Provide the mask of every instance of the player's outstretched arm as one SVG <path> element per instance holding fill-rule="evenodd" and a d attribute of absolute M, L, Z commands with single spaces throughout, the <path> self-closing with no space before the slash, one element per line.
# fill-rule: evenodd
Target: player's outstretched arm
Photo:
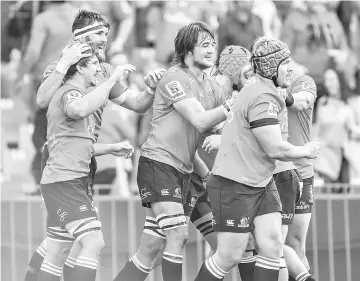
<path fill-rule="evenodd" d="M 120 96 L 116 98 L 111 99 L 114 103 L 122 106 L 126 108 L 134 111 L 138 113 L 144 113 L 152 106 L 154 98 L 156 86 L 165 72 L 166 70 L 162 68 L 158 68 L 149 72 L 144 78 L 147 89 L 141 92 L 136 92 L 128 88 L 125 93 Z"/>
<path fill-rule="evenodd" d="M 116 156 L 128 158 L 132 156 L 134 152 L 134 147 L 129 143 L 125 141 L 126 142 L 112 143 L 114 144 L 100 143 L 95 143 L 94 146 L 94 151 L 93 156 L 99 156 L 108 154 L 112 154 Z"/>
<path fill-rule="evenodd" d="M 109 79 L 89 93 L 81 97 L 75 96 L 68 92 L 63 95 L 68 95 L 68 101 L 65 101 L 66 106 L 64 106 L 65 112 L 70 118 L 75 119 L 81 119 L 86 117 L 95 112 L 108 98 L 110 91 L 116 82 L 120 82 L 127 73 L 135 71 L 135 66 L 128 64 L 127 64 L 117 67 Z"/>
<path fill-rule="evenodd" d="M 187 98 L 177 102 L 173 104 L 174 108 L 181 114 L 183 118 L 190 122 L 195 128 L 201 132 L 203 132 L 209 129 L 226 120 L 229 110 L 229 106 L 225 103 L 219 107 L 211 110 L 206 111 L 199 101 L 195 98 Z"/>
<path fill-rule="evenodd" d="M 37 95 L 37 105 L 41 108 L 47 108 L 53 96 L 56 91 L 62 84 L 66 73 L 71 65 L 77 63 L 80 59 L 85 57 L 90 56 L 90 52 L 86 52 L 90 50 L 89 45 L 85 44 L 76 43 L 76 44 L 66 46 L 62 52 L 62 56 L 60 60 L 53 63 L 48 66 L 45 71 L 42 78 L 42 82 L 38 90 Z"/>
<path fill-rule="evenodd" d="M 252 131 L 262 147 L 266 154 L 271 158 L 283 161 L 290 161 L 302 158 L 307 158 L 311 159 L 316 158 L 319 154 L 320 148 L 320 144 L 316 142 L 310 142 L 302 146 L 295 146 L 287 142 L 282 140 L 280 125 L 276 124 L 277 125 L 269 125 L 257 127 L 252 129 Z"/>

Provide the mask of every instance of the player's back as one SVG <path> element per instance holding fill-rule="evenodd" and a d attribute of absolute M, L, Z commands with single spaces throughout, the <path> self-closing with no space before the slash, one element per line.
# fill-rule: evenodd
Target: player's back
<path fill-rule="evenodd" d="M 251 129 L 267 125 L 278 124 L 278 115 L 284 104 L 275 87 L 269 83 L 264 82 L 263 78 L 256 76 L 251 78 L 246 86 L 239 93 L 232 107 L 223 129 L 220 148 L 215 161 L 213 172 L 216 175 L 222 176 L 244 184 L 256 187 L 264 187 L 271 179 L 275 166 L 275 161 L 268 156 L 253 133 Z"/>
<path fill-rule="evenodd" d="M 48 124 L 47 131 L 47 137 L 49 156 L 43 172 L 41 183 L 45 184 L 55 182 L 70 180 L 87 176 L 89 169 L 89 164 L 94 150 L 93 145 L 95 141 L 94 130 L 95 132 L 95 122 L 92 114 L 85 118 L 76 120 L 69 117 L 66 113 L 68 105 L 75 100 L 80 99 L 86 94 L 83 91 L 70 84 L 65 83 L 56 91 L 49 105 L 47 113 Z"/>
<path fill-rule="evenodd" d="M 150 131 L 147 140 L 143 145 L 141 155 L 146 157 L 172 166 L 181 172 L 186 173 L 191 173 L 193 168 L 192 163 L 198 143 L 200 135 L 199 131 L 176 111 L 173 104 L 185 98 L 195 98 L 200 101 L 202 92 L 204 92 L 203 88 L 194 77 L 183 68 L 176 64 L 168 70 L 160 80 L 156 90 L 153 106 L 153 116 Z"/>

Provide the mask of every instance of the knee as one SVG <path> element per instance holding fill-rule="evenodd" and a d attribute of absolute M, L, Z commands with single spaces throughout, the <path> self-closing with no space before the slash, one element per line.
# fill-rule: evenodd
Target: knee
<path fill-rule="evenodd" d="M 60 264 L 58 265 L 65 263 L 65 261 L 69 254 L 71 248 L 67 245 L 65 243 L 64 247 L 58 246 L 60 247 L 49 247 L 47 250 L 46 256 L 46 260 L 54 264 Z"/>
<path fill-rule="evenodd" d="M 175 243 L 181 246 L 182 247 L 184 247 L 187 241 L 188 237 L 188 228 L 186 227 L 180 227 L 175 229 L 167 231 L 166 236 L 167 241 L 171 243 Z"/>
<path fill-rule="evenodd" d="M 97 232 L 92 232 L 81 238 L 79 242 L 82 247 L 82 249 L 86 250 L 87 252 L 91 252 L 96 254 L 100 254 L 100 253 L 105 246 L 105 244 L 102 233 L 99 231 L 95 231 Z"/>
<path fill-rule="evenodd" d="M 258 244 L 259 248 L 259 253 L 264 256 L 269 258 L 273 258 L 276 259 L 281 257 L 283 248 L 283 241 L 282 237 L 281 232 L 277 233 L 278 232 L 274 232 L 269 234 L 267 238 L 263 240 L 261 244 L 262 245 Z"/>
<path fill-rule="evenodd" d="M 161 238 L 154 237 L 153 239 L 148 240 L 146 244 L 145 245 L 144 249 L 147 255 L 151 257 L 151 258 L 155 258 L 158 254 L 159 252 L 163 250 L 164 247 L 166 242 L 165 239 Z"/>
<path fill-rule="evenodd" d="M 229 249 L 226 251 L 222 251 L 222 249 L 218 249 L 216 253 L 216 255 L 218 255 L 221 260 L 226 261 L 226 264 L 232 266 L 238 264 L 241 260 L 243 258 L 244 252 L 236 248 L 234 248 L 229 250 Z"/>
<path fill-rule="evenodd" d="M 290 246 L 299 256 L 301 252 L 303 247 L 302 244 L 300 237 L 288 234 L 286 240 L 285 244 L 289 246 Z M 305 251 L 305 249 L 302 250 Z"/>

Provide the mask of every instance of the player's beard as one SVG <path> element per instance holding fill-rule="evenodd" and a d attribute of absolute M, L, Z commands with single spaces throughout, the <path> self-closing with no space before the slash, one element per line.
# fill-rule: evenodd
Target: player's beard
<path fill-rule="evenodd" d="M 105 50 L 103 49 L 101 49 L 97 48 L 96 51 L 96 55 L 100 63 L 105 62 L 106 60 L 105 54 Z"/>

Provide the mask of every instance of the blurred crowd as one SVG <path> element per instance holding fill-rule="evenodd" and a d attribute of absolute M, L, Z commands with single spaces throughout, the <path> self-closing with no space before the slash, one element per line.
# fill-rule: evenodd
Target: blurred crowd
<path fill-rule="evenodd" d="M 79 9 L 95 10 L 109 18 L 111 27 L 107 45 L 107 61 L 114 66 L 130 63 L 137 67 L 137 72 L 128 77 L 128 86 L 141 90 L 145 88 L 143 75 L 155 67 L 168 67 L 171 63 L 175 35 L 181 26 L 197 20 L 208 22 L 216 31 L 218 52 L 228 45 L 240 45 L 248 49 L 256 37 L 263 35 L 280 39 L 287 43 L 292 53 L 292 65 L 294 72 L 309 74 L 317 83 L 318 93 L 314 118 L 313 137 L 322 143 L 321 156 L 314 162 L 318 181 L 360 184 L 360 140 L 355 137 L 360 134 L 354 131 L 360 126 L 360 1 L 279 1 L 263 0 L 241 1 L 141 1 L 17 1 L 1 2 L 1 49 L 1 74 L 2 146 L 1 181 L 11 181 L 6 176 L 7 165 L 11 164 L 9 157 L 22 157 L 24 138 L 32 139 L 33 152 L 29 159 L 34 186 L 30 191 L 35 191 L 40 179 L 40 165 L 41 149 L 44 142 L 45 114 L 36 108 L 36 92 L 46 65 L 56 59 L 72 37 L 71 27 L 74 16 Z M 109 105 L 104 112 L 103 124 L 98 141 L 107 143 L 129 140 L 138 150 L 147 137 L 152 110 L 142 115 L 137 114 L 120 107 Z M 111 155 L 99 156 L 96 183 L 105 185 L 98 192 L 102 194 L 119 194 L 126 197 L 137 191 L 136 182 L 137 152 L 132 159 L 118 159 Z"/>

